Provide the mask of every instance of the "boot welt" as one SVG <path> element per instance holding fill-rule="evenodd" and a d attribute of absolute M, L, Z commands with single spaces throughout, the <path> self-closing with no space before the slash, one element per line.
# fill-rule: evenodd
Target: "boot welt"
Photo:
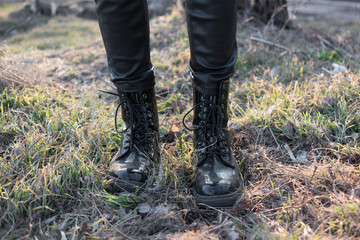
<path fill-rule="evenodd" d="M 232 207 L 235 203 L 237 199 L 240 195 L 242 191 L 240 190 L 236 190 L 235 192 L 227 194 L 222 195 L 218 195 L 210 196 L 202 195 L 198 194 L 194 188 L 193 189 L 193 194 L 197 203 L 200 203 L 208 205 L 212 207 Z"/>

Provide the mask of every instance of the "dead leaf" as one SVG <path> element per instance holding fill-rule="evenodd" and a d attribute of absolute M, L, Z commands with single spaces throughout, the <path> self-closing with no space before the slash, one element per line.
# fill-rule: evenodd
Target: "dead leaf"
<path fill-rule="evenodd" d="M 171 130 L 172 132 L 176 133 L 181 131 L 181 129 L 176 125 L 172 125 Z"/>

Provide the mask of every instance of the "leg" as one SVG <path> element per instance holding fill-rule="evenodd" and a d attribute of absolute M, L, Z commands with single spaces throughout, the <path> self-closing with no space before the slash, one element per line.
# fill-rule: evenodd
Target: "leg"
<path fill-rule="evenodd" d="M 121 102 L 118 109 L 121 107 L 122 117 L 126 127 L 122 134 L 122 141 L 120 149 L 111 162 L 109 167 L 110 183 L 114 191 L 125 190 L 132 191 L 145 183 L 153 162 L 158 160 L 159 156 L 158 140 L 159 128 L 157 110 L 154 87 L 154 75 L 150 58 L 149 35 L 149 23 L 147 5 L 147 0 L 96 0 L 96 10 L 103 39 L 108 59 L 108 63 L 111 75 L 111 79 L 117 88 L 119 97 Z"/>
<path fill-rule="evenodd" d="M 237 0 L 187 0 L 186 4 L 187 22 L 191 53 L 190 68 L 192 73 L 194 86 L 196 90 L 206 94 L 214 95 L 217 94 L 221 82 L 230 78 L 233 74 L 235 65 L 237 58 L 236 32 L 237 20 Z"/>
<path fill-rule="evenodd" d="M 128 92 L 134 92 L 148 89 L 154 86 L 154 76 L 150 59 L 149 34 L 149 22 L 147 4 L 147 0 L 96 0 L 96 10 L 100 28 L 107 54 L 109 67 L 111 75 L 111 79 L 116 86 L 123 91 Z"/>
<path fill-rule="evenodd" d="M 191 53 L 190 68 L 192 76 L 194 91 L 194 114 L 193 125 L 196 126 L 194 134 L 194 145 L 196 156 L 197 173 L 193 187 L 193 193 L 197 202 L 207 204 L 216 207 L 224 207 L 233 205 L 241 192 L 242 182 L 239 168 L 230 146 L 227 128 L 228 116 L 228 110 L 229 78 L 233 75 L 237 54 L 236 40 L 237 0 L 187 0 L 186 5 L 187 19 Z"/>

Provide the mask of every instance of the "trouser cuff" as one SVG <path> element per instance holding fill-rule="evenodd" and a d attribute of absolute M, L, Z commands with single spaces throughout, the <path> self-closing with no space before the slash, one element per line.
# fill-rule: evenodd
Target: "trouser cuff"
<path fill-rule="evenodd" d="M 197 71 L 195 72 L 192 68 L 190 63 L 189 65 L 190 73 L 191 75 L 193 88 L 199 92 L 206 95 L 218 95 L 221 83 L 226 80 L 227 80 L 233 75 L 234 71 L 228 69 L 223 71 L 213 72 L 203 72 Z"/>
<path fill-rule="evenodd" d="M 124 92 L 137 92 L 146 90 L 154 87 L 155 84 L 155 80 L 153 68 L 133 78 L 119 78 L 119 77 L 112 73 L 111 74 L 111 80 L 117 88 Z"/>

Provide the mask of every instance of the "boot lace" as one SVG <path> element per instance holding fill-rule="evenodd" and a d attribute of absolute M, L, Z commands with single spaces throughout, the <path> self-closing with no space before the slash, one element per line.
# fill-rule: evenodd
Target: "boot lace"
<path fill-rule="evenodd" d="M 212 100 L 205 99 L 196 105 L 185 114 L 183 118 L 183 124 L 185 128 L 190 131 L 197 131 L 197 142 L 195 148 L 198 154 L 198 160 L 197 167 L 199 167 L 205 163 L 207 159 L 213 159 L 214 156 L 225 165 L 229 167 L 234 168 L 234 167 L 230 162 L 229 156 L 230 146 L 228 139 L 222 127 L 224 119 L 224 113 L 223 113 L 220 105 L 216 104 Z M 199 123 L 195 128 L 191 128 L 186 125 L 185 120 L 189 114 L 197 108 L 200 108 L 199 115 Z"/>
<path fill-rule="evenodd" d="M 149 111 L 150 105 L 148 102 L 133 103 L 126 95 L 119 95 L 119 94 L 102 90 L 98 90 L 101 92 L 119 97 L 119 98 L 124 97 L 124 101 L 120 101 L 116 109 L 115 114 L 115 130 L 119 135 L 124 134 L 130 134 L 130 140 L 125 142 L 124 150 L 129 150 L 131 151 L 135 148 L 139 149 L 146 153 L 151 151 L 151 139 L 154 134 L 148 123 L 153 124 L 152 114 L 150 110 Z M 123 104 L 127 109 L 130 117 L 130 120 L 125 129 L 121 131 L 118 130 L 118 123 L 117 121 L 119 110 Z M 148 96 L 143 96 L 144 99 Z"/>

